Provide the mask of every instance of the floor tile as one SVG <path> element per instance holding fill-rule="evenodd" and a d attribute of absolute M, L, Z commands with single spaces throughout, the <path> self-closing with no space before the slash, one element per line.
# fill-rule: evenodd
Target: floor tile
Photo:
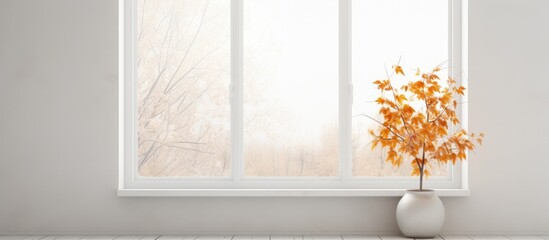
<path fill-rule="evenodd" d="M 231 239 L 234 240 L 270 240 L 270 236 L 235 236 Z M 293 240 L 293 238 L 291 239 Z"/>
<path fill-rule="evenodd" d="M 117 236 L 84 236 L 79 239 L 83 240 L 112 240 L 116 239 Z"/>
<path fill-rule="evenodd" d="M 505 236 L 508 238 L 512 240 L 542 240 L 544 239 L 538 236 Z"/>
<path fill-rule="evenodd" d="M 303 236 L 270 236 L 270 240 L 303 240 Z"/>
<path fill-rule="evenodd" d="M 0 240 L 39 240 L 44 238 L 47 236 L 0 236 Z"/>
<path fill-rule="evenodd" d="M 410 238 L 403 236 L 393 236 L 387 235 L 389 236 L 381 236 L 379 237 L 383 240 L 409 240 L 414 238 Z"/>
<path fill-rule="evenodd" d="M 157 239 L 160 240 L 196 240 L 200 237 L 198 236 L 161 236 Z"/>
<path fill-rule="evenodd" d="M 342 236 L 343 240 L 380 240 L 382 239 L 378 236 Z"/>
<path fill-rule="evenodd" d="M 469 236 L 471 239 L 476 240 L 508 240 L 510 239 L 504 236 Z"/>
<path fill-rule="evenodd" d="M 199 237 L 195 239 L 198 240 L 230 240 L 234 237 L 232 236 L 199 236 Z M 194 240 L 192 239 L 184 239 L 187 240 Z"/>
<path fill-rule="evenodd" d="M 447 240 L 471 240 L 471 238 L 466 236 L 452 235 L 445 235 L 441 236 L 442 239 Z"/>
<path fill-rule="evenodd" d="M 42 239 L 40 240 L 81 240 L 83 236 L 48 236 Z"/>
<path fill-rule="evenodd" d="M 342 237 L 340 236 L 303 236 L 303 240 L 342 240 Z"/>
<path fill-rule="evenodd" d="M 159 236 L 119 236 L 114 239 L 116 240 L 155 240 L 159 238 Z"/>

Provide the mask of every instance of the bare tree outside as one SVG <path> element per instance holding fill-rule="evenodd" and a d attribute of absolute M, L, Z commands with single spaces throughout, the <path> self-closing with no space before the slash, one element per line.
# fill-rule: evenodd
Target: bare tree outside
<path fill-rule="evenodd" d="M 137 6 L 137 77 L 138 129 L 138 169 L 141 176 L 153 177 L 164 176 L 229 176 L 231 171 L 230 150 L 230 107 L 229 103 L 230 65 L 230 0 L 139 0 Z"/>
<path fill-rule="evenodd" d="M 399 168 L 394 167 L 389 163 L 385 162 L 385 157 L 379 149 L 371 150 L 370 142 L 372 140 L 368 133 L 368 129 L 379 126 L 372 120 L 358 115 L 364 114 L 374 117 L 378 116 L 379 106 L 374 103 L 379 93 L 372 81 L 388 78 L 384 67 L 390 68 L 401 58 L 401 65 L 412 66 L 427 70 L 449 58 L 448 51 L 448 1 L 430 0 L 417 1 L 397 0 L 353 0 L 352 28 L 353 54 L 353 64 L 352 69 L 354 90 L 352 135 L 353 139 L 353 176 L 382 177 L 392 177 L 409 176 L 412 171 L 410 162 L 406 162 Z M 434 163 L 431 174 L 433 176 L 448 176 L 448 166 Z M 444 69 L 439 76 L 448 76 L 448 69 Z M 416 69 L 405 69 L 412 74 Z M 428 32 L 428 37 L 422 37 L 424 32 Z M 395 82 L 401 85 L 405 82 Z"/>

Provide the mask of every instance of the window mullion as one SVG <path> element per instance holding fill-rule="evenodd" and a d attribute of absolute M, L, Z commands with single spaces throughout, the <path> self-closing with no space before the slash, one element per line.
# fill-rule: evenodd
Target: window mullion
<path fill-rule="evenodd" d="M 352 93 L 351 70 L 351 0 L 340 0 L 339 3 L 339 115 L 340 113 L 339 122 L 339 141 L 340 145 L 339 156 L 340 176 L 345 181 L 352 177 L 352 172 L 352 107 Z"/>
<path fill-rule="evenodd" d="M 231 90 L 231 146 L 231 152 L 233 167 L 233 179 L 236 183 L 242 178 L 244 166 L 243 161 L 243 0 L 231 0 Z"/>

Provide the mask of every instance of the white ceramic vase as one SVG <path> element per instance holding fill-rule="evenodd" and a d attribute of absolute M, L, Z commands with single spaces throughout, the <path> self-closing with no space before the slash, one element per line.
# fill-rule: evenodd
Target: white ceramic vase
<path fill-rule="evenodd" d="M 432 238 L 438 235 L 441 231 L 444 224 L 445 216 L 445 212 L 444 207 L 440 199 L 433 190 L 425 190 L 421 191 L 417 190 L 407 190 L 404 196 L 402 197 L 397 206 L 396 213 L 397 223 L 402 233 L 407 237 L 420 238 Z"/>

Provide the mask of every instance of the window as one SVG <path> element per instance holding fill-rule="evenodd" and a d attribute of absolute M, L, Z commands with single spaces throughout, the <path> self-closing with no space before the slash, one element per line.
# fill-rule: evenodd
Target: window
<path fill-rule="evenodd" d="M 417 179 L 409 176 L 409 166 L 397 169 L 384 163 L 382 153 L 369 150 L 367 130 L 377 123 L 356 116 L 362 113 L 376 114 L 377 108 L 370 103 L 376 95 L 371 81 L 385 76 L 385 64 L 390 66 L 401 58 L 401 64 L 427 68 L 445 61 L 449 67 L 446 73 L 465 82 L 466 50 L 466 0 L 154 0 L 120 0 L 120 195 L 266 196 L 270 195 L 335 196 L 400 195 L 404 189 L 417 187 Z M 426 187 L 442 189 L 445 195 L 467 195 L 466 162 L 452 167 L 435 166 L 435 174 L 426 183 Z M 461 108 L 463 125 L 466 129 L 466 103 Z"/>

